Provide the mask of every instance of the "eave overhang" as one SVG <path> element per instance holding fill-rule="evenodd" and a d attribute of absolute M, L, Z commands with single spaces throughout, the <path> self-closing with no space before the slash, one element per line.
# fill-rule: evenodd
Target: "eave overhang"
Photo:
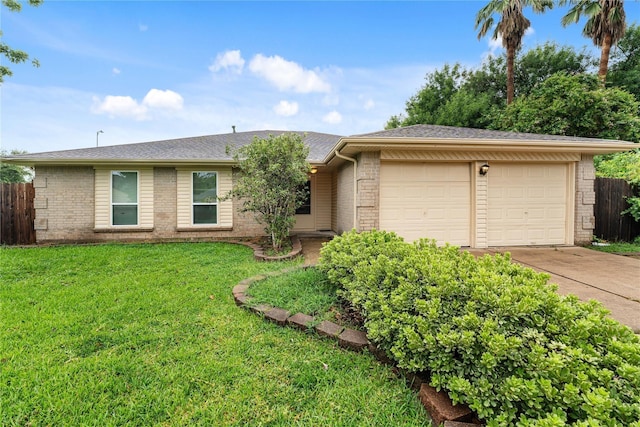
<path fill-rule="evenodd" d="M 102 159 L 80 158 L 44 158 L 32 157 L 26 158 L 12 157 L 0 159 L 3 162 L 23 166 L 114 166 L 118 165 L 137 166 L 152 166 L 161 167 L 213 165 L 218 166 L 234 166 L 238 164 L 233 160 L 207 159 L 200 158 L 196 159 L 128 159 L 106 158 Z M 309 160 L 310 166 L 319 168 L 326 166 L 321 160 Z"/>
<path fill-rule="evenodd" d="M 479 152 L 514 152 L 577 153 L 595 155 L 628 151 L 636 148 L 640 148 L 639 144 L 623 141 L 587 140 L 582 141 L 546 140 L 509 140 L 493 139 L 427 138 L 409 138 L 405 137 L 391 138 L 348 137 L 341 139 L 323 161 L 326 165 L 331 165 L 339 159 L 334 155 L 337 150 L 341 155 L 352 156 L 362 152 L 391 150 L 396 151 L 443 151 L 462 152 L 466 151 Z"/>

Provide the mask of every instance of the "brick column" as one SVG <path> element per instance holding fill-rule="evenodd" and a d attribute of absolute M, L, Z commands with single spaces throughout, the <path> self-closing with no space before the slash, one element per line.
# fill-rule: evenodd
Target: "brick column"
<path fill-rule="evenodd" d="M 595 218 L 594 214 L 595 196 L 594 184 L 595 178 L 595 170 L 592 155 L 582 154 L 581 161 L 577 163 L 576 174 L 575 220 L 574 239 L 574 244 L 583 244 L 591 241 L 595 227 Z"/>
<path fill-rule="evenodd" d="M 380 165 L 380 152 L 362 152 L 358 158 L 357 177 L 357 198 L 356 202 L 357 212 L 357 222 L 356 227 L 358 231 L 366 231 L 379 228 L 379 207 Z"/>

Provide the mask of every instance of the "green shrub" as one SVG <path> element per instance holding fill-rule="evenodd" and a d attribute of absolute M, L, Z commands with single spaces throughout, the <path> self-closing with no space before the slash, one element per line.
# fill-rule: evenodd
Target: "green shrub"
<path fill-rule="evenodd" d="M 454 402 L 465 402 L 490 426 L 562 426 L 640 426 L 640 339 L 628 328 L 611 319 L 598 302 L 582 303 L 574 296 L 558 296 L 555 286 L 547 284 L 549 276 L 512 263 L 509 255 L 485 256 L 477 259 L 453 246 L 437 247 L 433 241 L 420 241 L 413 245 L 394 239 L 380 239 L 380 231 L 374 233 L 363 233 L 357 237 L 349 233 L 326 244 L 321 262 L 329 277 L 340 277 L 346 298 L 355 297 L 363 312 L 369 337 L 394 358 L 399 366 L 410 371 L 428 371 L 433 387 L 446 390 Z M 331 260 L 341 261 L 335 273 L 327 263 Z M 376 248 L 362 248 L 370 238 L 377 243 Z M 361 258 L 367 253 L 375 254 L 369 260 Z M 347 255 L 343 257 L 339 253 L 343 248 Z"/>
<path fill-rule="evenodd" d="M 339 295 L 350 301 L 357 308 L 362 310 L 360 288 L 352 286 L 355 282 L 354 272 L 356 267 L 360 265 L 366 266 L 383 254 L 389 257 L 399 256 L 411 246 L 404 242 L 403 238 L 392 232 L 379 231 L 375 230 L 365 233 L 358 233 L 354 230 L 343 234 L 324 245 L 320 252 L 320 257 L 318 267 L 321 271 L 325 272 L 330 281 L 340 286 Z"/>

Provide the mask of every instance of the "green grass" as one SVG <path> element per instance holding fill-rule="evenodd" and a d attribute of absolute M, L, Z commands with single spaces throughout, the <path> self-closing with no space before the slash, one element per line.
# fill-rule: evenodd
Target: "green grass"
<path fill-rule="evenodd" d="M 359 321 L 353 318 L 353 310 L 348 310 L 336 294 L 337 288 L 331 284 L 325 274 L 313 267 L 309 267 L 255 282 L 251 286 L 246 294 L 252 298 L 249 304 L 254 306 L 264 303 L 287 310 L 291 313 L 302 313 L 314 316 L 314 325 L 324 320 L 328 320 L 346 327 L 361 330 L 363 327 Z"/>
<path fill-rule="evenodd" d="M 598 251 L 612 253 L 640 253 L 640 242 L 633 243 L 623 242 L 614 242 L 607 245 L 609 246 L 595 246 L 591 245 L 590 248 Z"/>
<path fill-rule="evenodd" d="M 296 264 L 254 262 L 250 249 L 233 244 L 194 244 L 71 246 L 0 250 L 0 425 L 97 425 L 217 425 L 286 426 L 290 425 L 355 426 L 428 425 L 428 419 L 415 394 L 386 367 L 379 365 L 371 355 L 344 351 L 334 341 L 271 324 L 234 304 L 230 289 L 244 278 Z"/>
<path fill-rule="evenodd" d="M 252 299 L 251 304 L 265 303 L 285 309 L 293 313 L 300 312 L 311 315 L 324 314 L 337 304 L 336 288 L 329 281 L 323 273 L 314 268 L 306 268 L 279 276 L 269 278 L 252 284 L 247 293 Z"/>

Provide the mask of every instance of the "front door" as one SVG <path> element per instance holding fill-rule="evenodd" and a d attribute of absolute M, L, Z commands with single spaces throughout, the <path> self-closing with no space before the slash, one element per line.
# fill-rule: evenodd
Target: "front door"
<path fill-rule="evenodd" d="M 315 175 L 311 175 L 304 188 L 307 190 L 307 198 L 302 206 L 296 210 L 296 221 L 294 227 L 294 231 L 316 231 L 315 222 L 315 208 L 314 204 L 315 194 Z"/>

